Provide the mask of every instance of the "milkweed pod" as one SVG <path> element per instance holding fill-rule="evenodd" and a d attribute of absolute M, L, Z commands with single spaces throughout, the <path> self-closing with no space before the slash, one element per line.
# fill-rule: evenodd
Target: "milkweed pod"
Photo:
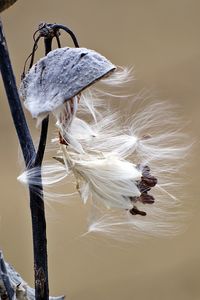
<path fill-rule="evenodd" d="M 107 75 L 116 68 L 112 63 L 103 56 L 95 51 L 84 48 L 71 48 L 67 47 L 65 48 L 61 48 L 51 51 L 48 55 L 41 59 L 34 65 L 32 67 L 26 75 L 21 84 L 20 89 L 20 93 L 26 107 L 35 118 L 53 111 L 60 106 L 66 101 L 72 98 L 86 88 L 98 80 Z"/>

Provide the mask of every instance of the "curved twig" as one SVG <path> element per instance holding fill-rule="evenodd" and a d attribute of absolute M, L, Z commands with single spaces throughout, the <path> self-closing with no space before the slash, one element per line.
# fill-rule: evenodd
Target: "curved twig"
<path fill-rule="evenodd" d="M 62 29 L 63 30 L 67 32 L 71 37 L 74 43 L 75 47 L 77 47 L 78 49 L 79 45 L 77 39 L 75 35 L 72 30 L 71 30 L 67 27 L 61 24 L 53 24 L 53 29 L 56 30 Z"/>

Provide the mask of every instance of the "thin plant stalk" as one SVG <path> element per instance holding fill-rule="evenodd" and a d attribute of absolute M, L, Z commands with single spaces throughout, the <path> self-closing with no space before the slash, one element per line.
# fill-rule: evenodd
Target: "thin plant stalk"
<path fill-rule="evenodd" d="M 43 126 L 43 138 L 40 139 L 42 147 L 39 144 L 37 155 L 34 146 L 26 120 L 24 115 L 19 96 L 13 71 L 3 30 L 2 22 L 0 20 L 0 64 L 1 72 L 13 120 L 14 124 L 22 151 L 26 167 L 29 168 L 34 167 L 36 162 L 41 165 L 45 148 L 48 125 L 47 119 L 45 122 L 46 130 Z M 33 241 L 34 259 L 35 290 L 35 300 L 46 300 L 49 298 L 48 275 L 47 252 L 46 225 L 43 195 L 42 179 L 40 175 L 41 182 L 37 188 L 37 194 L 33 186 L 29 185 L 30 203 L 32 222 Z M 36 161 L 36 157 L 40 158 Z"/>

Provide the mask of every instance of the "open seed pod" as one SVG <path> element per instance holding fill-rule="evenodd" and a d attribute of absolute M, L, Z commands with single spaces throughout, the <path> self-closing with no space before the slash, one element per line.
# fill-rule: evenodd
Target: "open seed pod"
<path fill-rule="evenodd" d="M 20 93 L 24 102 L 25 107 L 29 110 L 33 117 L 39 117 L 44 116 L 56 109 L 66 101 L 69 100 L 86 88 L 98 80 L 107 75 L 116 68 L 112 63 L 103 56 L 92 50 L 84 48 L 71 48 L 67 47 L 65 48 L 59 48 L 50 52 L 48 55 L 41 59 L 34 65 L 32 67 L 26 75 L 21 84 L 20 89 Z"/>

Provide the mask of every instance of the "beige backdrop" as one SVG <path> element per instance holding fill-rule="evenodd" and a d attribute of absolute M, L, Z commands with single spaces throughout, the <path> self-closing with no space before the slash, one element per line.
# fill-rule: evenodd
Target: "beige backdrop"
<path fill-rule="evenodd" d="M 137 79 L 137 89 L 144 87 L 150 89 L 163 99 L 168 99 L 180 105 L 180 110 L 189 121 L 185 130 L 197 140 L 189 162 L 185 181 L 189 181 L 189 189 L 185 190 L 183 181 L 183 192 L 191 212 L 185 232 L 172 239 L 152 239 L 131 244 L 116 243 L 97 236 L 82 238 L 78 237 L 84 232 L 86 224 L 86 215 L 79 200 L 64 205 L 49 203 L 47 209 L 50 288 L 52 295 L 66 294 L 70 300 L 127 300 L 131 299 L 146 300 L 200 300 L 200 240 L 199 229 L 200 225 L 199 200 L 199 164 L 198 147 L 200 119 L 199 115 L 200 103 L 199 99 L 200 75 L 200 20 L 199 16 L 200 2 L 196 0 L 127 0 L 121 1 L 107 0 L 77 0 L 59 1 L 19 0 L 13 7 L 2 14 L 11 57 L 18 83 L 24 62 L 32 47 L 32 35 L 40 21 L 54 22 L 66 24 L 76 32 L 81 46 L 95 49 L 109 58 L 117 65 L 134 65 Z M 18 144 L 1 83 L 0 90 L 0 155 L 1 177 L 0 184 L 1 190 L 0 213 L 0 245 L 6 257 L 30 284 L 33 276 L 30 216 L 26 189 L 17 182 L 16 178 L 22 169 L 19 162 Z M 36 138 L 38 133 L 30 119 L 30 125 Z M 37 55 L 42 55 L 42 47 Z"/>

